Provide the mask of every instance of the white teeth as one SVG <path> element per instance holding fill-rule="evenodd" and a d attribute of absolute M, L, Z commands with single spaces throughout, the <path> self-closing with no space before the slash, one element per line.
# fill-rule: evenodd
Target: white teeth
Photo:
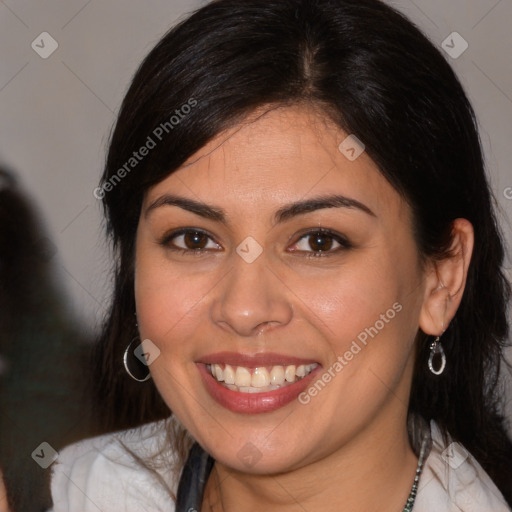
<path fill-rule="evenodd" d="M 235 382 L 236 386 L 241 387 L 250 386 L 251 384 L 251 375 L 248 369 L 247 368 L 238 366 L 236 371 L 235 378 Z"/>
<path fill-rule="evenodd" d="M 290 384 L 305 377 L 318 366 L 317 362 L 306 365 L 289 365 L 285 367 L 281 365 L 277 365 L 270 368 L 264 367 L 258 367 L 251 369 L 245 367 L 239 366 L 235 368 L 228 364 L 222 365 L 217 363 L 211 364 L 209 369 L 213 377 L 227 388 L 234 391 L 249 393 L 254 393 L 270 391 Z"/>
<path fill-rule="evenodd" d="M 255 387 L 245 386 L 241 386 L 243 387 L 239 387 L 238 390 L 239 392 L 248 393 L 256 393 L 260 392 L 260 389 Z"/>
<path fill-rule="evenodd" d="M 296 370 L 295 375 L 299 377 L 304 377 L 306 374 L 306 369 L 305 365 L 299 365 Z"/>
<path fill-rule="evenodd" d="M 285 374 L 283 366 L 278 365 L 273 367 L 270 373 L 270 380 L 272 385 L 279 385 L 279 386 L 283 384 L 285 380 Z"/>
<path fill-rule="evenodd" d="M 224 375 L 223 375 L 225 383 L 231 385 L 235 384 L 235 372 L 231 366 L 227 364 L 226 365 L 224 371 Z"/>
<path fill-rule="evenodd" d="M 268 370 L 264 367 L 257 367 L 254 371 L 252 375 L 251 383 L 252 387 L 257 388 L 267 387 L 270 383 L 270 376 Z"/>
<path fill-rule="evenodd" d="M 223 381 L 224 379 L 224 373 L 221 366 L 218 364 L 216 364 L 212 366 L 214 366 L 215 374 L 215 378 L 219 381 Z"/>
<path fill-rule="evenodd" d="M 295 373 L 296 369 L 295 365 L 290 365 L 289 367 L 288 365 L 285 371 L 285 379 L 287 382 L 291 382 L 295 381 Z"/>

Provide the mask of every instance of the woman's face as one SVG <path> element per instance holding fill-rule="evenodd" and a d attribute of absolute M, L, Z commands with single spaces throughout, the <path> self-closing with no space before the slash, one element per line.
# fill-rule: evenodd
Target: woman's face
<path fill-rule="evenodd" d="M 220 462 L 238 470 L 256 473 L 280 472 L 310 464 L 373 436 L 383 442 L 404 429 L 412 373 L 413 349 L 425 289 L 423 273 L 413 235 L 410 209 L 377 169 L 373 161 L 340 130 L 312 109 L 283 106 L 255 116 L 209 143 L 177 171 L 149 190 L 145 198 L 137 232 L 135 293 L 141 338 L 151 340 L 155 357 L 149 371 L 164 400 L 197 441 Z"/>

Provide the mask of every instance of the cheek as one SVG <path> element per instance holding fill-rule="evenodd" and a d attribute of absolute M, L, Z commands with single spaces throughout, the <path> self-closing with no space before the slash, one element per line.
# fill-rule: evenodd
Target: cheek
<path fill-rule="evenodd" d="M 364 257 L 355 257 L 344 265 L 340 265 L 339 271 L 306 279 L 295 279 L 294 290 L 304 306 L 305 313 L 318 331 L 329 341 L 331 350 L 336 356 L 344 354 L 350 350 L 357 353 L 358 365 L 367 364 L 385 365 L 392 355 L 400 366 L 401 353 L 405 362 L 416 333 L 422 294 L 422 287 L 418 285 L 421 277 L 417 263 L 414 245 L 404 243 L 395 248 L 389 246 Z M 353 344 L 354 340 L 360 346 L 360 350 Z"/>
<path fill-rule="evenodd" d="M 180 345 L 180 340 L 186 339 L 187 332 L 193 332 L 194 324 L 197 328 L 198 320 L 197 316 L 203 314 L 201 302 L 209 288 L 206 278 L 195 278 L 189 275 L 185 276 L 167 263 L 141 249 L 137 252 L 135 280 L 135 295 L 139 328 L 141 337 L 152 339 L 162 350 L 171 351 L 176 351 Z"/>
<path fill-rule="evenodd" d="M 295 284 L 297 295 L 311 312 L 309 316 L 318 319 L 319 326 L 324 326 L 323 330 L 332 335 L 339 336 L 343 338 L 353 336 L 369 325 L 373 325 L 379 318 L 380 314 L 385 313 L 395 302 L 399 293 L 399 288 L 392 275 L 383 271 L 382 265 L 378 265 L 373 262 L 361 261 L 359 265 L 341 266 L 339 271 L 325 276 L 309 278 Z"/>

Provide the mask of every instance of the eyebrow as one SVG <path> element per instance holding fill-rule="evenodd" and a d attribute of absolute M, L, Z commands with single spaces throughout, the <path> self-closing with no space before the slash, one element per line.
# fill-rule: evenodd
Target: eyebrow
<path fill-rule="evenodd" d="M 279 209 L 274 215 L 274 224 L 281 223 L 297 216 L 318 210 L 330 208 L 340 208 L 355 209 L 363 212 L 373 217 L 376 217 L 375 213 L 360 201 L 340 195 L 328 195 L 305 200 L 294 202 Z M 144 213 L 145 218 L 153 211 L 163 206 L 176 206 L 202 217 L 211 220 L 227 225 L 228 223 L 225 211 L 221 208 L 191 199 L 169 194 L 165 194 L 157 199 L 148 206 Z"/>

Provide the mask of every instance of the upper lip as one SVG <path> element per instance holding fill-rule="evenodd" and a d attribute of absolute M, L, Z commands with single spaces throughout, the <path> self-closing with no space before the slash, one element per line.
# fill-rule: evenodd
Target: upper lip
<path fill-rule="evenodd" d="M 196 362 L 206 364 L 228 364 L 232 366 L 241 366 L 249 368 L 280 365 L 298 365 L 315 363 L 316 361 L 312 359 L 305 359 L 292 356 L 269 352 L 265 352 L 253 354 L 247 354 L 232 352 L 219 352 L 204 356 L 199 358 Z"/>

